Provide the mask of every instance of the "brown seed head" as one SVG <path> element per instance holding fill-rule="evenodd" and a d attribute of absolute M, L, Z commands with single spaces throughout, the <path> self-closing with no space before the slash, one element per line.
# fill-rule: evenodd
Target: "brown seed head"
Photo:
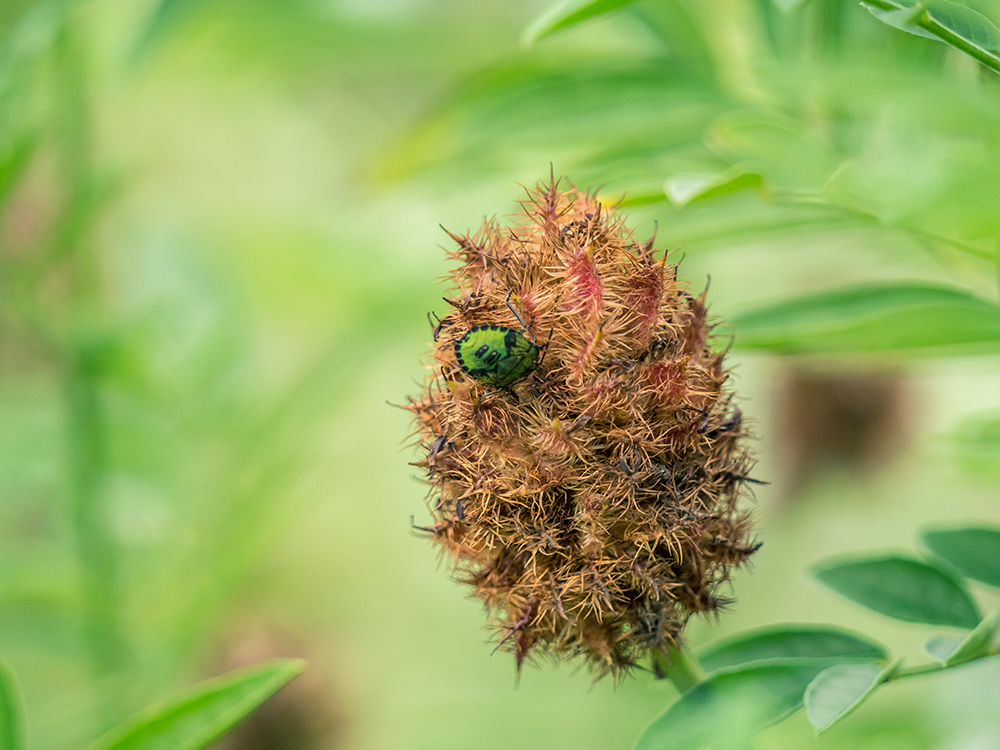
<path fill-rule="evenodd" d="M 530 192 L 518 221 L 510 228 L 488 221 L 479 232 L 455 239 L 452 308 L 435 329 L 434 371 L 419 399 L 410 403 L 426 458 L 433 524 L 425 530 L 453 561 L 459 576 L 485 604 L 500 647 L 515 653 L 518 667 L 529 654 L 586 658 L 600 675 L 622 672 L 646 655 L 676 645 L 691 614 L 716 610 L 726 602 L 717 594 L 721 582 L 757 548 L 749 540 L 749 513 L 737 507 L 750 465 L 742 417 L 724 386 L 723 354 L 712 349 L 704 295 L 693 297 L 677 280 L 677 266 L 655 256 L 651 242 L 639 243 L 617 215 L 588 194 L 550 182 Z M 470 377 L 457 363 L 454 345 L 472 326 L 494 324 L 520 331 L 521 325 L 506 304 L 508 298 L 544 350 L 539 364 L 529 375 L 501 390 Z"/>

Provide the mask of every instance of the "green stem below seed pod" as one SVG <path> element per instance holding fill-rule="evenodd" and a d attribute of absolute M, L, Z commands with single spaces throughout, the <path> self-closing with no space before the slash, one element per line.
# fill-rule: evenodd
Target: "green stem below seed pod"
<path fill-rule="evenodd" d="M 658 652 L 654 657 L 654 670 L 658 677 L 670 680 L 679 692 L 683 694 L 692 687 L 705 679 L 705 673 L 695 658 L 684 649 L 669 645 L 667 657 Z"/>

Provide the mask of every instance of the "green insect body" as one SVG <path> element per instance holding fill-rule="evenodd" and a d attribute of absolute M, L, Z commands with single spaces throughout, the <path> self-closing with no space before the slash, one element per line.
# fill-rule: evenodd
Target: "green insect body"
<path fill-rule="evenodd" d="M 514 329 L 496 325 L 473 326 L 466 334 L 456 341 L 454 347 L 458 363 L 462 370 L 477 380 L 498 389 L 505 388 L 527 376 L 538 366 L 541 348 Z"/>

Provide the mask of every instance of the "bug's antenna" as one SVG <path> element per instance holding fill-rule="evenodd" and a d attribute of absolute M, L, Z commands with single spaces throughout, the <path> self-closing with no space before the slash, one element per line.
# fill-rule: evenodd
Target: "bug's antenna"
<path fill-rule="evenodd" d="M 516 318 L 523 328 L 531 338 L 532 344 L 537 345 L 537 341 L 533 332 L 528 326 L 521 316 L 513 306 L 510 301 L 513 293 L 512 289 L 509 289 L 506 301 L 506 305 Z"/>
<path fill-rule="evenodd" d="M 435 342 L 438 341 L 438 337 L 443 327 L 443 322 L 437 314 L 429 311 L 427 315 L 432 331 L 432 335 Z"/>

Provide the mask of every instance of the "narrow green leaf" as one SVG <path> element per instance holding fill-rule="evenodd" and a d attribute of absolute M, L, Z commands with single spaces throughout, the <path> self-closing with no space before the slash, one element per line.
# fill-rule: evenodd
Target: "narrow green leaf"
<path fill-rule="evenodd" d="M 736 167 L 721 173 L 711 174 L 701 173 L 673 175 L 665 180 L 664 191 L 671 203 L 680 207 L 697 200 L 709 199 L 734 192 L 740 189 L 751 187 L 760 187 L 764 178 L 759 174 Z"/>
<path fill-rule="evenodd" d="M 822 625 L 794 624 L 767 627 L 741 632 L 709 644 L 698 653 L 698 661 L 706 671 L 711 672 L 751 662 L 772 659 L 807 658 L 843 661 L 857 660 L 880 661 L 887 658 L 887 653 L 882 646 L 862 636 L 840 628 Z"/>
<path fill-rule="evenodd" d="M 596 164 L 635 159 L 658 164 L 664 154 L 678 148 L 688 148 L 726 104 L 721 92 L 681 67 L 680 61 L 592 58 L 552 59 L 529 55 L 515 62 L 505 61 L 464 80 L 440 107 L 428 113 L 422 123 L 379 158 L 378 173 L 392 179 L 421 170 L 440 168 L 442 164 L 476 164 L 475 171 L 496 169 L 520 149 L 542 150 L 561 163 L 566 160 L 579 164 L 581 158 Z M 662 188 L 662 178 L 649 174 L 639 189 Z"/>
<path fill-rule="evenodd" d="M 686 692 L 647 727 L 637 742 L 635 750 L 695 750 L 711 743 L 721 744 L 753 733 L 788 716 L 801 705 L 806 687 L 824 667 L 811 662 L 786 662 L 779 664 L 760 664 L 716 673 Z"/>
<path fill-rule="evenodd" d="M 918 3 L 913 0 L 867 0 L 861 3 L 877 18 L 887 24 L 903 31 L 947 44 L 970 56 L 995 71 L 1000 72 L 1000 30 L 986 17 L 969 7 L 945 0 L 936 0 Z"/>
<path fill-rule="evenodd" d="M 522 43 L 528 46 L 541 39 L 555 34 L 585 21 L 620 10 L 636 0 L 567 0 L 554 6 L 539 16 L 527 26 L 522 36 Z"/>
<path fill-rule="evenodd" d="M 932 658 L 947 667 L 953 666 L 990 655 L 990 645 L 1000 623 L 1000 612 L 994 610 L 984 618 L 976 628 L 963 639 L 953 636 L 935 636 L 929 639 L 924 645 L 925 652 Z"/>
<path fill-rule="evenodd" d="M 601 195 L 602 202 L 606 205 L 612 205 L 618 208 L 624 208 L 666 202 L 668 198 L 661 188 L 658 190 L 638 190 L 626 192 L 606 193 Z"/>
<path fill-rule="evenodd" d="M 731 325 L 736 331 L 736 346 L 792 353 L 816 352 L 835 353 L 853 353 L 893 351 L 933 355 L 963 354 L 1000 351 L 1000 307 L 957 288 L 911 283 L 856 287 L 823 292 L 762 307 L 731 318 Z"/>
<path fill-rule="evenodd" d="M 772 0 L 772 3 L 781 11 L 786 13 L 792 11 L 805 4 L 809 0 Z"/>
<path fill-rule="evenodd" d="M 25 723 L 23 699 L 18 681 L 13 671 L 4 659 L 0 656 L 0 750 L 22 750 L 26 747 L 25 734 Z"/>
<path fill-rule="evenodd" d="M 974 629 L 981 619 L 978 609 L 961 582 L 945 570 L 923 561 L 895 555 L 828 562 L 813 569 L 816 578 L 830 588 L 864 607 L 899 620 Z"/>
<path fill-rule="evenodd" d="M 871 695 L 877 687 L 887 680 L 898 666 L 898 661 L 887 667 L 883 668 L 877 665 L 838 665 L 823 671 L 811 682 L 806 691 L 804 700 L 808 718 L 818 734 L 828 729 L 855 709 Z"/>
<path fill-rule="evenodd" d="M 838 160 L 828 145 L 804 128 L 801 122 L 778 114 L 748 109 L 738 109 L 724 112 L 714 119 L 704 134 L 704 141 L 711 150 L 741 167 L 744 172 L 760 173 L 767 183 L 795 191 L 817 192 L 828 182 L 838 165 Z"/>
<path fill-rule="evenodd" d="M 147 710 L 116 728 L 92 745 L 91 750 L 198 750 L 221 736 L 289 681 L 305 669 L 305 662 L 298 660 L 273 660 L 226 674 L 221 677 L 203 682 L 189 691 L 162 705 Z"/>
<path fill-rule="evenodd" d="M 923 542 L 934 554 L 951 564 L 967 577 L 1000 588 L 1000 529 L 980 527 L 948 530 L 939 530 L 929 531 L 923 534 Z"/>
<path fill-rule="evenodd" d="M 24 172 L 37 146 L 37 138 L 33 136 L 23 136 L 10 143 L 0 154 L 0 206 Z"/>
<path fill-rule="evenodd" d="M 1000 411 L 993 409 L 976 413 L 962 419 L 950 436 L 953 457 L 964 472 L 992 483 L 1000 479 Z M 992 576 L 990 580 L 997 580 L 997 576 Z"/>
<path fill-rule="evenodd" d="M 137 60 L 149 51 L 151 47 L 167 34 L 172 32 L 186 21 L 188 17 L 209 4 L 213 0 L 160 0 L 152 14 L 147 24 L 133 50 L 132 55 L 133 60 Z"/>

